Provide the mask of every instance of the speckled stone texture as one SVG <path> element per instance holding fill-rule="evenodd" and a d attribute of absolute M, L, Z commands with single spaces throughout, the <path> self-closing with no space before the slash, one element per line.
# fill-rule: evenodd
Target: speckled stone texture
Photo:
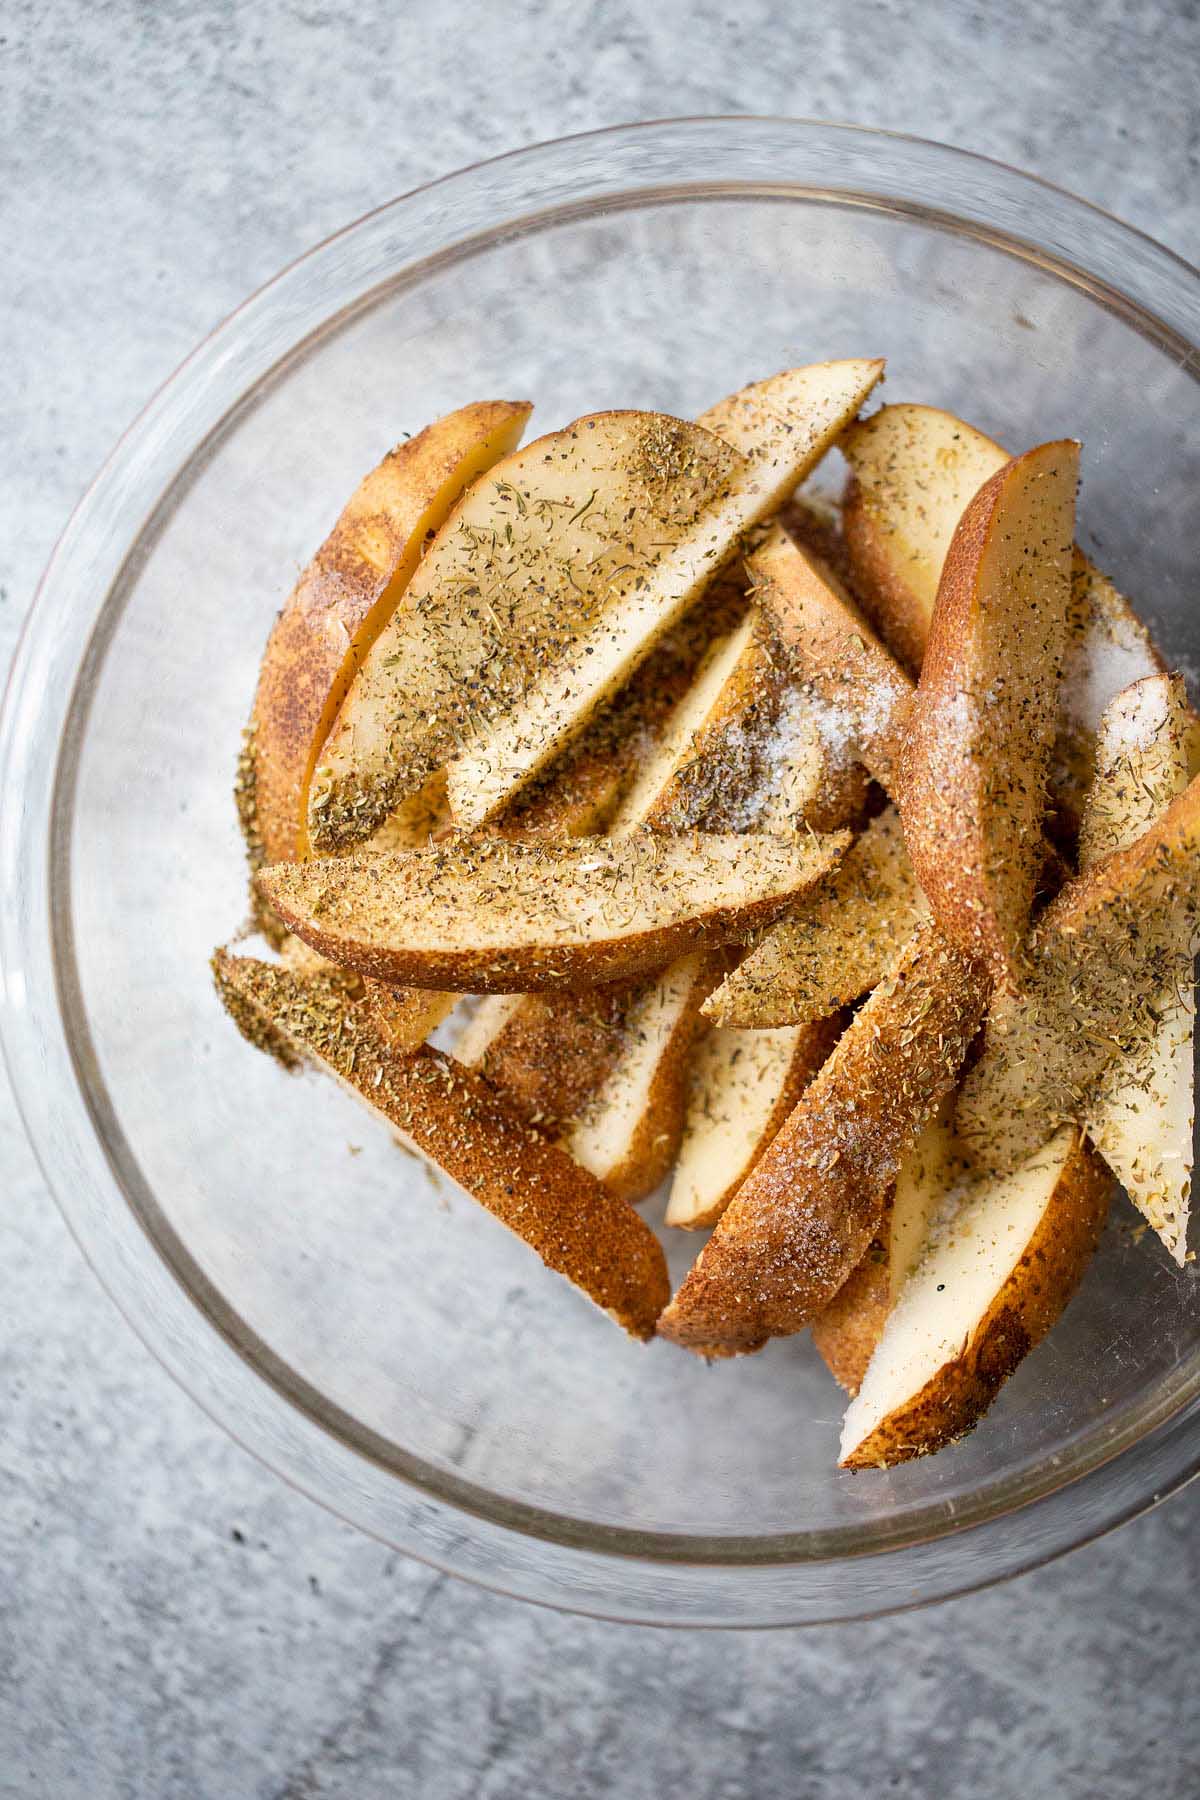
<path fill-rule="evenodd" d="M 1109 1540 L 997 1591 L 891 1621 L 801 1633 L 689 1636 L 591 1624 L 490 1597 L 389 1554 L 292 1493 L 224 1437 L 160 1372 L 99 1290 L 54 1211 L 6 1094 L 0 1097 L 0 1796 L 139 1800 L 620 1796 L 624 1800 L 931 1795 L 1169 1799 L 1196 1792 L 1200 1492 L 1193 1490 Z M 256 284 L 332 228 L 429 176 L 521 143 L 616 121 L 681 113 L 776 112 L 848 118 L 928 135 L 1026 165 L 1105 204 L 1194 259 L 1200 123 L 1195 97 L 1200 38 L 1196 1 L 986 6 L 879 0 L 821 7 L 650 0 L 301 4 L 299 0 L 10 0 L 0 12 L 3 282 L 0 286 L 0 660 L 6 660 L 39 570 L 76 495 L 133 411 L 202 333 Z"/>

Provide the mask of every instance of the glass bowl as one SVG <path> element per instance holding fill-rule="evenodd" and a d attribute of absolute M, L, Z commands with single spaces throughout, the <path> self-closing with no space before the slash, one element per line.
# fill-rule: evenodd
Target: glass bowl
<path fill-rule="evenodd" d="M 244 873 L 230 792 L 236 753 L 269 621 L 357 479 L 399 435 L 474 397 L 533 397 L 541 431 L 588 410 L 635 404 L 689 415 L 752 377 L 824 357 L 886 353 L 889 396 L 948 405 L 1015 447 L 1069 432 L 1085 442 L 1084 543 L 1143 606 L 1172 660 L 1196 657 L 1194 497 L 1200 486 L 1200 276 L 1158 245 L 1035 179 L 937 145 L 824 124 L 730 118 L 640 125 L 536 147 L 457 174 L 375 212 L 288 268 L 203 344 L 135 422 L 75 514 L 47 572 L 15 665 L 3 723 L 2 814 L 4 1036 L 18 1097 L 52 1189 L 98 1273 L 145 1341 L 212 1415 L 279 1472 L 344 1517 L 403 1550 L 518 1596 L 613 1617 L 669 1623 L 775 1624 L 853 1617 L 944 1596 L 1032 1565 L 1126 1518 L 1193 1474 L 1200 1459 L 1200 1297 L 1150 1241 L 1137 1246 L 1124 1203 L 1064 1323 L 1013 1380 L 980 1430 L 944 1455 L 887 1473 L 839 1474 L 834 1462 L 841 1399 L 804 1338 L 713 1369 L 665 1345 L 635 1346 L 464 1197 L 427 1173 L 332 1084 L 288 1078 L 244 1044 L 217 1008 L 206 958 L 244 917 Z M 676 1275 L 696 1249 L 686 1236 L 670 1248 Z"/>

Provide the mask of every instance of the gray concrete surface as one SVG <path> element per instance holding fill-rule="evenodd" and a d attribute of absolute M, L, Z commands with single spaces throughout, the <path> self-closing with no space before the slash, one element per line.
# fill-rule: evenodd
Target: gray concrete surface
<path fill-rule="evenodd" d="M 0 1109 L 0 1795 L 183 1800 L 620 1796 L 736 1800 L 786 1796 L 1095 1796 L 1166 1800 L 1197 1792 L 1195 1579 L 1200 1572 L 1200 1489 L 1040 1574 L 921 1615 L 808 1633 L 678 1636 L 557 1617 L 482 1594 L 390 1555 L 285 1488 L 221 1434 L 157 1369 L 99 1290 L 53 1209 L 5 1093 Z M 41 565 L 77 493 L 137 406 L 206 329 L 278 266 L 332 228 L 426 177 L 519 143 L 622 120 L 684 112 L 774 111 L 855 119 L 930 135 L 1021 163 L 1086 194 L 1196 258 L 1200 28 L 1195 1 L 1065 0 L 1055 8 L 861 0 L 851 7 L 671 0 L 525 0 L 525 5 L 453 1 L 9 0 L 0 10 L 0 468 L 0 661 L 6 660 Z"/>

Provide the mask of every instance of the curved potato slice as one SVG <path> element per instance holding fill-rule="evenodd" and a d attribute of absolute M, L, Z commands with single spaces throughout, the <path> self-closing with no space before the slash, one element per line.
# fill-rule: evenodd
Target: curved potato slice
<path fill-rule="evenodd" d="M 660 1333 L 703 1354 L 754 1351 L 770 1337 L 796 1333 L 824 1308 L 857 1265 L 879 1228 L 887 1196 L 906 1155 L 957 1076 L 985 1009 L 986 988 L 976 970 L 928 922 L 918 927 L 891 975 L 866 1002 L 744 1186 L 739 1190 L 660 1322 Z"/>
<path fill-rule="evenodd" d="M 687 1110 L 665 1221 L 667 1225 L 700 1230 L 714 1225 L 770 1145 L 836 1042 L 838 1023 L 827 1019 L 819 1024 L 753 1032 L 714 1028 L 701 1038 L 693 1054 L 689 1080 Z"/>
<path fill-rule="evenodd" d="M 698 1027 L 700 1003 L 721 971 L 720 953 L 700 951 L 679 959 L 636 991 L 624 1015 L 617 1054 L 593 1085 L 563 1140 L 565 1149 L 610 1191 L 633 1203 L 653 1192 L 674 1164 L 683 1130 L 688 1056 Z"/>
<path fill-rule="evenodd" d="M 781 642 L 825 710 L 828 731 L 846 752 L 858 751 L 870 772 L 893 797 L 914 696 L 912 681 L 869 627 L 833 573 L 803 549 L 778 525 L 748 562 L 756 596 L 774 623 Z"/>
<path fill-rule="evenodd" d="M 886 1324 L 907 1279 L 920 1259 L 931 1224 L 944 1204 L 947 1192 L 965 1167 L 944 1108 L 919 1137 L 900 1168 L 877 1233 L 855 1270 L 811 1325 L 812 1342 L 832 1375 L 851 1395 L 856 1394 Z"/>
<path fill-rule="evenodd" d="M 800 1025 L 823 1019 L 836 1008 L 856 1001 L 883 979 L 926 910 L 905 849 L 898 813 L 891 806 L 869 823 L 837 866 L 797 906 L 759 937 L 749 952 L 705 1003 L 704 1014 L 722 1025 L 745 1029 Z"/>
<path fill-rule="evenodd" d="M 515 447 L 531 411 L 528 403 L 479 402 L 449 414 L 393 450 L 360 484 L 275 622 L 265 650 L 252 715 L 252 814 L 262 862 L 307 855 L 306 811 L 313 768 L 355 671 L 395 610 L 431 533 L 439 528 L 462 493 L 483 471 Z"/>
<path fill-rule="evenodd" d="M 1078 1285 L 1103 1228 L 1111 1191 L 1110 1174 L 1077 1131 L 1067 1128 L 1008 1177 L 976 1179 L 945 1197 L 954 1206 L 946 1223 L 937 1228 L 892 1311 L 844 1423 L 839 1463 L 848 1468 L 885 1467 L 936 1451 L 972 1429 L 1004 1383 L 1056 1321 Z"/>
<path fill-rule="evenodd" d="M 573 841 L 463 837 L 417 850 L 268 867 L 256 877 L 260 892 L 277 915 L 304 941 L 343 966 L 400 985 L 450 988 L 465 992 L 499 992 L 587 986 L 645 974 L 703 943 L 721 943 L 771 921 L 835 864 L 849 842 L 848 832 L 803 838 L 701 834 L 673 840 L 640 829 L 622 838 Z"/>
<path fill-rule="evenodd" d="M 983 961 L 998 979 L 1015 984 L 1038 877 L 1044 863 L 1043 824 L 1065 646 L 1071 545 L 1080 446 L 1067 440 L 1040 446 L 1008 464 L 978 492 L 956 529 L 944 569 L 904 748 L 899 801 L 907 847 L 921 886 L 944 934 L 968 957 Z"/>
<path fill-rule="evenodd" d="M 964 1080 L 957 1107 L 957 1128 L 975 1164 L 1006 1174 L 1033 1153 L 1061 1123 L 1084 1121 L 1099 1083 L 1116 1057 L 1134 1055 L 1157 1034 L 1162 1022 L 1160 998 L 1179 978 L 1181 939 L 1193 946 L 1200 921 L 1200 779 L 1198 775 L 1138 839 L 1110 854 L 1068 883 L 1042 913 L 1029 940 L 1029 964 L 1020 995 L 998 992 L 989 1014 L 981 1055 Z"/>
<path fill-rule="evenodd" d="M 1151 1035 L 1126 1055 L 1116 1057 L 1102 1077 L 1085 1119 L 1091 1140 L 1180 1266 L 1185 1262 L 1193 1154 L 1195 993 L 1193 984 L 1191 931 L 1186 915 L 1179 920 L 1178 962 L 1172 978 L 1158 996 L 1159 1023 Z M 1102 720 L 1096 752 L 1096 771 L 1085 808 L 1080 835 L 1080 862 L 1085 869 L 1113 850 L 1127 847 L 1187 784 L 1190 715 L 1181 677 L 1161 675 L 1140 679 L 1111 703 Z"/>
<path fill-rule="evenodd" d="M 663 1251 L 651 1231 L 629 1205 L 615 1199 L 562 1151 L 514 1115 L 481 1077 L 428 1046 L 402 1054 L 375 1027 L 369 1015 L 349 1002 L 337 980 L 319 976 L 303 979 L 272 965 L 219 952 L 212 960 L 218 991 L 241 1029 L 268 1034 L 286 1047 L 293 1062 L 310 1059 L 327 1068 L 400 1133 L 410 1146 L 438 1165 L 468 1193 L 636 1338 L 649 1338 L 669 1288 Z"/>

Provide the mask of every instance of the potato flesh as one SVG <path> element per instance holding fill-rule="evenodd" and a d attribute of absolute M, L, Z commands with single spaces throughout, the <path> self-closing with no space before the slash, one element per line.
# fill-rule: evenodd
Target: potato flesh
<path fill-rule="evenodd" d="M 840 1452 L 843 1461 L 892 1414 L 920 1394 L 947 1364 L 953 1363 L 1015 1269 L 1041 1221 L 1078 1137 L 1074 1129 L 1065 1128 L 1045 1147 L 1011 1174 L 991 1180 L 966 1180 L 946 1191 L 938 1210 L 946 1216 L 940 1233 L 936 1223 L 924 1254 L 901 1290 L 857 1395 L 845 1415 Z"/>
<path fill-rule="evenodd" d="M 1189 926 L 1180 923 L 1177 978 L 1159 992 L 1159 1028 L 1128 1055 L 1116 1058 L 1102 1077 L 1086 1120 L 1092 1142 L 1181 1267 L 1185 1259 L 1193 1151 L 1195 999 Z M 1109 705 L 1101 724 L 1096 751 L 1096 773 L 1085 810 L 1080 836 L 1080 866 L 1086 868 L 1108 852 L 1128 846 L 1187 784 L 1189 715 L 1181 678 L 1162 675 L 1141 679 Z"/>
<path fill-rule="evenodd" d="M 684 1227 L 715 1222 L 714 1209 L 741 1184 L 767 1142 L 783 1096 L 791 1089 L 797 1058 L 811 1034 L 802 1026 L 748 1033 L 716 1027 L 698 1046 L 692 1071 L 690 1100 L 680 1152 L 676 1163 L 665 1224 Z"/>
<path fill-rule="evenodd" d="M 483 721 L 478 740 L 451 763 L 449 778 L 452 809 L 464 823 L 482 823 L 578 730 L 592 708 L 618 685 L 733 551 L 742 532 L 779 508 L 853 417 L 882 372 L 882 363 L 850 361 L 791 371 L 716 407 L 699 421 L 728 444 L 736 444 L 727 492 L 691 530 L 667 549 L 647 586 L 606 604 L 586 644 L 547 664 L 509 715 Z"/>
<path fill-rule="evenodd" d="M 573 666 L 598 620 L 623 602 L 642 604 L 647 590 L 665 579 L 663 544 L 686 545 L 691 558 L 684 593 L 717 568 L 724 542 L 714 535 L 713 516 L 745 461 L 708 432 L 661 415 L 620 411 L 579 420 L 566 430 L 535 441 L 498 464 L 467 493 L 426 555 L 390 623 L 374 642 L 326 745 L 312 788 L 308 828 L 315 844 L 330 851 L 357 843 L 493 717 L 511 713 L 545 667 Z M 451 807 L 460 816 L 453 779 Z"/>
<path fill-rule="evenodd" d="M 624 1047 L 615 1065 L 563 1142 L 570 1154 L 603 1183 L 627 1162 L 636 1137 L 645 1129 L 653 1085 L 673 1041 L 682 1029 L 691 1035 L 702 994 L 710 977 L 710 960 L 701 951 L 678 960 L 650 982 L 633 1007 L 623 1027 Z"/>
<path fill-rule="evenodd" d="M 898 814 L 891 807 L 868 824 L 837 868 L 777 924 L 769 928 L 704 1006 L 707 1015 L 723 1024 L 744 1028 L 795 1025 L 822 1018 L 839 1006 L 855 1001 L 881 981 L 926 910 L 904 848 Z"/>

